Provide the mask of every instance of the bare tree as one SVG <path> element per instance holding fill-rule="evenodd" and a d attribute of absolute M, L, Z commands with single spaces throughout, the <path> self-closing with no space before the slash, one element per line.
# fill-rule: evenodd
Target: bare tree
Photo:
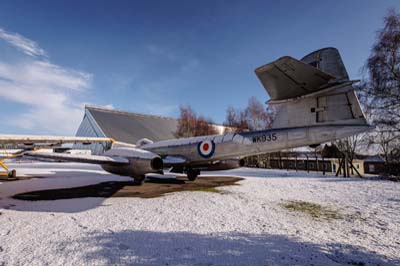
<path fill-rule="evenodd" d="M 196 115 L 193 111 L 190 106 L 181 106 L 180 109 L 180 116 L 178 120 L 178 125 L 176 133 L 175 131 L 175 136 L 178 137 L 189 137 L 195 135 L 196 118 L 197 120 Z"/>
<path fill-rule="evenodd" d="M 253 96 L 249 99 L 247 108 L 245 110 L 246 119 L 250 130 L 261 130 L 266 129 L 271 127 L 273 119 L 270 113 L 267 112 L 267 110 L 266 106 L 261 103 L 257 98 Z"/>
<path fill-rule="evenodd" d="M 353 136 L 347 137 L 347 138 L 336 141 L 336 146 L 339 151 L 339 159 L 344 160 L 342 165 L 345 167 L 344 171 L 345 175 L 350 175 L 349 170 L 351 170 L 351 174 L 355 174 L 354 172 L 355 170 L 360 177 L 361 177 L 360 173 L 358 171 L 354 166 L 353 161 L 355 158 L 357 150 L 360 146 L 360 143 L 362 139 L 362 135 L 355 135 Z"/>
<path fill-rule="evenodd" d="M 375 117 L 376 122 L 383 124 L 396 131 L 400 131 L 400 15 L 391 9 L 384 19 L 385 23 L 385 27 L 378 32 L 377 41 L 367 62 L 367 67 L 369 75 L 369 80 L 367 88 L 367 93 L 371 96 L 370 103 L 372 107 L 376 110 Z"/>
<path fill-rule="evenodd" d="M 202 116 L 198 116 L 196 122 L 195 132 L 194 136 L 198 136 L 209 135 L 218 134 L 217 130 L 216 129 L 213 125 L 213 123 L 211 119 L 207 119 Z"/>
<path fill-rule="evenodd" d="M 179 137 L 187 137 L 207 135 L 218 134 L 217 130 L 213 125 L 212 119 L 207 119 L 202 116 L 198 116 L 192 109 L 190 106 L 180 106 L 180 116 L 178 120 L 178 126 L 174 136 Z"/>
<path fill-rule="evenodd" d="M 391 129 L 389 129 L 383 125 L 378 125 L 378 126 L 377 130 L 373 133 L 372 137 L 373 139 L 371 142 L 376 145 L 377 145 L 379 153 L 380 153 L 384 156 L 385 162 L 389 162 L 393 159 L 391 155 L 394 151 L 400 147 L 400 140 L 399 136 L 396 132 Z"/>
<path fill-rule="evenodd" d="M 387 163 L 390 158 L 389 154 L 399 145 L 400 139 L 400 15 L 392 8 L 384 19 L 385 24 L 383 28 L 377 32 L 377 40 L 368 59 L 365 67 L 370 77 L 362 84 L 364 95 L 363 103 L 367 106 L 369 115 L 373 122 L 377 126 L 376 130 L 369 135 L 369 139 L 370 145 L 378 146 L 380 151 L 384 156 Z"/>
<path fill-rule="evenodd" d="M 244 111 L 243 110 L 235 109 L 236 108 L 230 106 L 227 110 L 226 121 L 224 122 L 224 126 L 226 126 L 225 131 L 225 133 L 240 132 L 246 131 L 249 130 L 249 126 L 246 119 L 246 115 Z"/>
<path fill-rule="evenodd" d="M 240 132 L 250 130 L 261 130 L 266 129 L 271 127 L 275 114 L 274 110 L 270 106 L 266 106 L 261 103 L 257 98 L 253 96 L 249 99 L 247 107 L 243 110 L 237 109 L 233 107 L 228 107 L 227 112 L 226 120 L 224 125 L 234 128 L 234 132 Z"/>

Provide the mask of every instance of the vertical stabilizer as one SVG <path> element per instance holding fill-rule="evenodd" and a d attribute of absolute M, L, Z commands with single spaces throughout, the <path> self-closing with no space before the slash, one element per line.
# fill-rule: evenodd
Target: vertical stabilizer
<path fill-rule="evenodd" d="M 339 51 L 335 48 L 324 48 L 313 52 L 307 55 L 300 60 L 304 62 L 315 67 L 320 70 L 333 76 L 338 80 L 344 81 L 349 80 L 348 74 L 341 58 Z"/>

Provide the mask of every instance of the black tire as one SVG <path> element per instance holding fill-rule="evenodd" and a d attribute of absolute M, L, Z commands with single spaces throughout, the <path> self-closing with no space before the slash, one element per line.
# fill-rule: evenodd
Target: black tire
<path fill-rule="evenodd" d="M 16 170 L 14 169 L 8 172 L 8 177 L 11 178 L 16 178 Z"/>
<path fill-rule="evenodd" d="M 134 185 L 138 185 L 138 186 L 142 185 L 145 179 L 145 176 L 141 176 L 139 177 L 134 177 L 133 183 Z"/>
<path fill-rule="evenodd" d="M 198 170 L 189 169 L 187 172 L 187 176 L 189 181 L 195 181 L 197 177 L 200 173 L 200 171 Z"/>

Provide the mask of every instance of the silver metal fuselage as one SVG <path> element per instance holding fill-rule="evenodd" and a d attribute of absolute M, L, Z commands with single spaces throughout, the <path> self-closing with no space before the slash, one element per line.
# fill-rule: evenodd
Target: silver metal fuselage
<path fill-rule="evenodd" d="M 215 160 L 253 155 L 272 152 L 276 152 L 281 150 L 316 144 L 343 138 L 363 132 L 372 128 L 370 125 L 366 124 L 334 124 L 328 125 L 309 126 L 293 128 L 280 128 L 249 132 L 235 133 L 220 135 L 203 136 L 163 141 L 142 146 L 141 148 L 155 153 L 161 156 L 177 156 L 186 158 L 191 163 L 200 163 Z M 215 149 L 211 157 L 204 158 L 199 151 L 198 145 L 207 140 L 212 141 L 215 145 Z"/>

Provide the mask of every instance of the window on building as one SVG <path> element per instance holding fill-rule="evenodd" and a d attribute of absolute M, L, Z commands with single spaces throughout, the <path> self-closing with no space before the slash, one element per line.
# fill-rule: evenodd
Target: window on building
<path fill-rule="evenodd" d="M 375 172 L 375 166 L 373 164 L 369 164 L 369 171 L 371 172 Z"/>

